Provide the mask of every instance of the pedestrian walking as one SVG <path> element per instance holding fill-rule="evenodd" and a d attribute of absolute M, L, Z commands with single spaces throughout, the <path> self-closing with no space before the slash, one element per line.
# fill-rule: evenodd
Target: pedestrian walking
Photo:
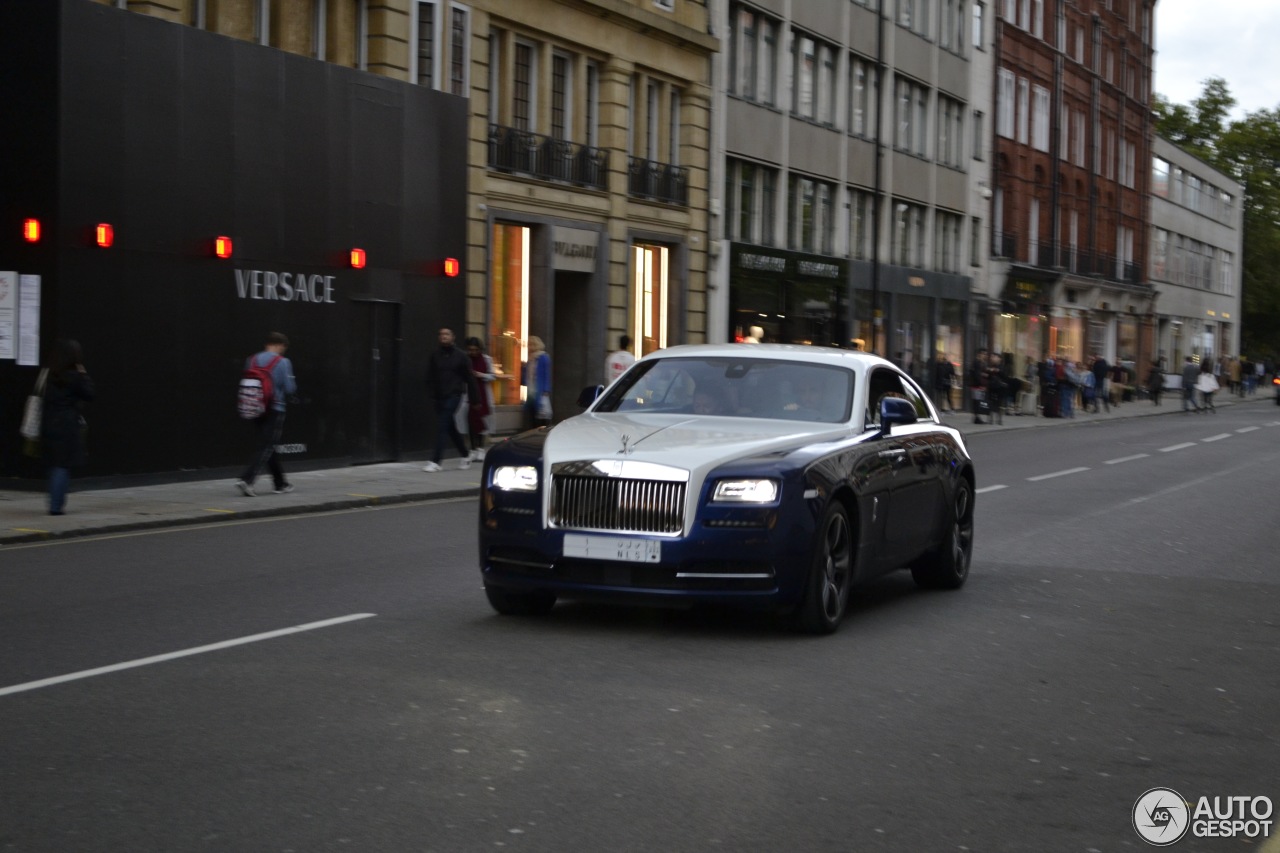
<path fill-rule="evenodd" d="M 1152 361 L 1146 381 L 1147 391 L 1155 406 L 1161 405 L 1160 401 L 1161 393 L 1163 389 L 1164 379 L 1163 372 L 1158 361 Z"/>
<path fill-rule="evenodd" d="M 975 357 L 968 370 L 967 383 L 969 387 L 973 413 L 973 424 L 986 424 L 980 417 L 985 411 L 989 411 L 990 404 L 987 398 L 987 351 L 984 347 L 976 351 Z"/>
<path fill-rule="evenodd" d="M 609 385 L 626 371 L 635 362 L 635 356 L 631 351 L 632 339 L 626 335 L 621 335 L 618 341 L 619 349 L 607 356 L 605 364 L 605 384 Z"/>
<path fill-rule="evenodd" d="M 492 433 L 494 405 L 492 384 L 496 379 L 496 375 L 491 357 L 484 352 L 481 341 L 475 337 L 469 337 L 466 342 L 467 351 L 473 378 L 476 384 L 477 398 L 469 401 L 467 416 L 467 423 L 471 449 L 470 458 L 477 461 L 484 458 L 486 436 Z"/>
<path fill-rule="evenodd" d="M 1198 413 L 1202 410 L 1195 397 L 1196 386 L 1200 373 L 1200 367 L 1195 364 L 1191 355 L 1187 355 L 1184 359 L 1184 364 L 1181 375 L 1181 381 L 1183 396 L 1183 412 L 1188 412 L 1193 409 Z"/>
<path fill-rule="evenodd" d="M 951 391 L 955 373 L 955 367 L 945 354 L 940 352 L 936 357 L 933 380 L 935 399 L 935 404 L 940 410 L 944 408 L 949 413 L 953 411 L 951 400 Z"/>
<path fill-rule="evenodd" d="M 1109 389 L 1107 387 L 1108 374 L 1110 366 L 1103 356 L 1095 353 L 1090 369 L 1093 379 L 1093 412 L 1098 414 L 1100 404 L 1110 413 Z"/>
<path fill-rule="evenodd" d="M 439 347 L 429 356 L 426 380 L 429 396 L 433 404 L 437 426 L 432 459 L 422 468 L 426 473 L 440 472 L 445 437 L 451 440 L 459 454 L 459 469 L 470 468 L 472 458 L 456 422 L 460 407 L 468 405 L 467 401 L 479 399 L 476 380 L 472 372 L 472 363 L 469 357 L 455 346 L 455 336 L 450 328 L 441 328 L 438 333 Z"/>
<path fill-rule="evenodd" d="M 528 359 L 524 367 L 524 384 L 526 388 L 526 397 L 523 408 L 525 429 L 531 429 L 538 426 L 549 426 L 553 415 L 551 403 L 551 360 L 542 340 L 536 336 L 531 336 L 528 340 Z"/>
<path fill-rule="evenodd" d="M 285 418 L 287 398 L 296 394 L 297 388 L 292 363 L 285 355 L 289 345 L 288 337 L 278 331 L 267 334 L 263 351 L 251 356 L 245 368 L 256 367 L 265 369 L 271 376 L 271 397 L 265 401 L 265 411 L 253 421 L 257 435 L 258 450 L 235 484 L 242 494 L 248 497 L 256 497 L 254 483 L 260 471 L 265 467 L 272 475 L 274 493 L 288 493 L 294 488 L 286 479 L 276 448 L 281 442 Z"/>
<path fill-rule="evenodd" d="M 1214 393 L 1219 390 L 1220 385 L 1208 364 L 1203 364 L 1195 386 L 1201 395 L 1201 404 L 1204 409 L 1216 414 L 1216 407 L 1213 402 Z"/>
<path fill-rule="evenodd" d="M 1008 386 L 1008 382 L 1003 370 L 1003 363 L 999 354 L 990 353 L 987 371 L 987 394 L 989 406 L 989 412 L 993 423 L 1003 424 L 1003 417 L 1006 406 L 1006 397 Z"/>
<path fill-rule="evenodd" d="M 81 406 L 95 398 L 94 385 L 84 366 L 80 344 L 76 340 L 63 339 L 55 342 L 43 392 L 43 410 L 41 416 L 41 439 L 43 455 L 49 467 L 48 483 L 49 515 L 64 515 L 71 470 L 87 462 L 86 425 Z"/>

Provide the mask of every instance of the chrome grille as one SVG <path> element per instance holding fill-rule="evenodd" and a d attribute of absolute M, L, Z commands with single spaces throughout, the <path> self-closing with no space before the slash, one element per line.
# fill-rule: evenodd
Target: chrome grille
<path fill-rule="evenodd" d="M 686 489 L 686 482 L 559 474 L 552 477 L 550 520 L 552 527 L 626 532 L 672 534 L 682 531 Z"/>

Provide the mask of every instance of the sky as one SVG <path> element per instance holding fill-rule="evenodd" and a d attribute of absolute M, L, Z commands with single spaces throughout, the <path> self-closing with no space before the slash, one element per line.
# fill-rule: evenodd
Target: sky
<path fill-rule="evenodd" d="M 1155 91 L 1176 104 L 1188 104 L 1202 93 L 1204 80 L 1215 76 L 1225 79 L 1231 94 L 1238 102 L 1231 116 L 1239 120 L 1247 112 L 1280 107 L 1280 0 L 1158 0 L 1156 7 L 1156 34 Z"/>

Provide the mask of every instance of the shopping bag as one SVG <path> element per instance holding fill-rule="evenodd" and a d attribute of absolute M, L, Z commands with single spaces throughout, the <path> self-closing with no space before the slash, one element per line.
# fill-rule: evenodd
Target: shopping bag
<path fill-rule="evenodd" d="M 27 398 L 20 430 L 22 437 L 28 439 L 38 439 L 41 433 L 41 429 L 44 393 L 48 370 L 42 368 L 33 392 Z"/>

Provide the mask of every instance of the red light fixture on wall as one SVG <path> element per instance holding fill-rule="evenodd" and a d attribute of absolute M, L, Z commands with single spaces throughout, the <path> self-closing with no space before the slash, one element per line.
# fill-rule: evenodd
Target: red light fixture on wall
<path fill-rule="evenodd" d="M 216 257 L 223 259 L 230 258 L 233 251 L 233 244 L 231 238 L 219 235 L 214 239 L 214 253 Z"/>
<path fill-rule="evenodd" d="M 34 218 L 26 218 L 23 223 L 23 239 L 27 242 L 34 243 L 39 241 L 41 233 L 41 224 L 39 220 Z"/>
<path fill-rule="evenodd" d="M 367 259 L 365 250 L 358 248 L 352 248 L 350 252 L 350 264 L 353 268 L 360 269 L 365 268 Z"/>
<path fill-rule="evenodd" d="M 107 223 L 100 223 L 96 226 L 95 233 L 95 241 L 98 246 L 103 248 L 112 247 L 114 240 L 114 233 L 113 226 Z"/>
<path fill-rule="evenodd" d="M 443 274 L 447 277 L 455 277 L 459 275 L 460 271 L 460 262 L 455 258 L 445 258 L 443 262 Z"/>

